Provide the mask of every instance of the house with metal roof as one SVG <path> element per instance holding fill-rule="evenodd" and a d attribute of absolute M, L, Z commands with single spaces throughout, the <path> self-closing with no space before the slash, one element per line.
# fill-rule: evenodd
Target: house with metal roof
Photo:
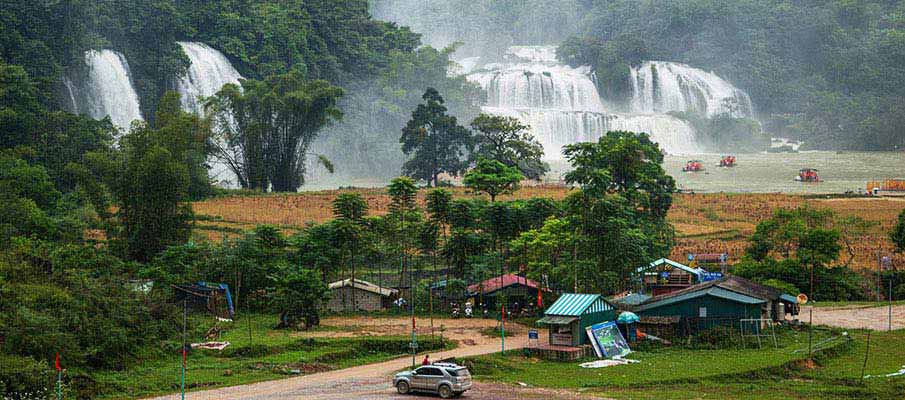
<path fill-rule="evenodd" d="M 588 339 L 584 329 L 598 323 L 615 320 L 616 314 L 615 308 L 600 295 L 592 294 L 564 294 L 545 311 L 544 317 L 536 322 L 549 326 L 550 344 L 556 346 L 581 346 L 588 343 Z"/>
<path fill-rule="evenodd" d="M 332 312 L 353 311 L 378 311 L 387 308 L 391 303 L 392 299 L 398 294 L 398 290 L 381 287 L 372 283 L 358 279 L 347 279 L 330 283 L 328 286 L 331 292 L 331 297 L 325 307 Z M 353 295 L 355 300 L 353 305 Z"/>
<path fill-rule="evenodd" d="M 640 282 L 642 291 L 649 295 L 656 296 L 682 289 L 705 281 L 705 276 L 709 276 L 706 271 L 700 268 L 693 268 L 666 258 L 662 258 L 637 268 L 635 272 L 637 278 Z"/>
<path fill-rule="evenodd" d="M 468 294 L 476 299 L 479 303 L 483 303 L 485 308 L 492 310 L 500 309 L 497 299 L 502 296 L 507 300 L 506 309 L 515 312 L 524 307 L 530 307 L 537 303 L 538 291 L 550 293 L 550 289 L 542 288 L 538 282 L 520 275 L 510 273 L 493 277 L 481 282 L 476 283 L 468 286 L 467 289 Z"/>
<path fill-rule="evenodd" d="M 619 303 L 620 307 L 629 309 L 641 317 L 642 322 L 648 317 L 678 317 L 692 321 L 702 329 L 713 325 L 724 324 L 736 324 L 739 319 L 753 318 L 780 321 L 784 319 L 786 314 L 796 315 L 798 310 L 794 297 L 784 294 L 780 291 L 739 277 L 731 276 L 720 279 L 695 285 L 684 289 L 653 297 L 634 305 Z"/>

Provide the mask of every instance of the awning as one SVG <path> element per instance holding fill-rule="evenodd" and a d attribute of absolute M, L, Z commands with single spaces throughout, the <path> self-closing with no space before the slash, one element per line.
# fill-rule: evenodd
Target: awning
<path fill-rule="evenodd" d="M 577 317 L 563 316 L 546 316 L 536 322 L 542 324 L 559 325 L 567 325 L 579 319 Z"/>

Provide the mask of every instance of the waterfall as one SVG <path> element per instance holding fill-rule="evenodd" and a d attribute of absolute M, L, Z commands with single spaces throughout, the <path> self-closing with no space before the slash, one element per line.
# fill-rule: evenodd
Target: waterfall
<path fill-rule="evenodd" d="M 178 42 L 190 60 L 191 64 L 185 76 L 181 77 L 177 84 L 177 89 L 180 94 L 183 108 L 189 112 L 193 112 L 199 115 L 203 115 L 203 98 L 211 96 L 217 92 L 226 84 L 231 83 L 238 84 L 242 77 L 222 53 L 203 43 L 193 42 Z"/>
<path fill-rule="evenodd" d="M 665 114 L 643 113 L 617 114 L 600 98 L 589 67 L 570 67 L 557 62 L 554 46 L 515 46 L 508 49 L 503 62 L 482 65 L 470 59 L 463 69 L 474 71 L 467 75 L 468 80 L 481 86 L 488 93 L 488 100 L 482 110 L 490 114 L 514 117 L 531 127 L 531 132 L 545 148 L 545 158 L 555 160 L 562 158 L 561 150 L 564 145 L 580 142 L 595 141 L 608 130 L 623 130 L 649 133 L 654 141 L 658 142 L 665 151 L 672 153 L 695 153 L 701 151 L 696 141 L 694 129 L 687 122 Z"/>
<path fill-rule="evenodd" d="M 633 88 L 633 97 L 631 101 L 631 111 L 637 113 L 663 113 L 673 111 L 686 111 L 709 117 L 724 113 L 728 113 L 737 117 L 754 117 L 753 105 L 748 95 L 717 75 L 679 63 L 656 61 L 649 61 L 630 71 Z"/>
<path fill-rule="evenodd" d="M 75 109 L 86 113 L 97 120 L 109 116 L 114 125 L 122 129 L 128 130 L 133 120 L 143 120 L 140 109 L 138 97 L 132 85 L 128 63 L 122 54 L 108 49 L 102 50 L 90 50 L 85 53 L 85 60 L 87 67 L 87 78 L 84 84 L 84 97 L 86 108 L 74 107 Z M 70 92 L 74 97 L 74 92 Z"/>
<path fill-rule="evenodd" d="M 74 83 L 69 77 L 64 75 L 61 80 L 62 84 L 63 108 L 73 114 L 79 114 L 80 110 L 78 98 L 79 94 L 78 89 Z"/>
<path fill-rule="evenodd" d="M 180 95 L 182 107 L 185 111 L 200 115 L 204 115 L 203 99 L 217 93 L 224 85 L 231 83 L 239 85 L 242 77 L 222 53 L 206 44 L 198 42 L 177 42 L 191 61 L 190 65 L 185 75 L 181 77 L 177 83 L 177 89 Z M 216 160 L 210 160 L 209 176 L 215 180 L 219 185 L 226 187 L 235 187 L 236 177 L 224 163 Z"/>

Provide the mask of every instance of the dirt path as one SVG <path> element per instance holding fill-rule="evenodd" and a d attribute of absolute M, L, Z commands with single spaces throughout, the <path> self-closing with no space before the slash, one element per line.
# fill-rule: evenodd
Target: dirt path
<path fill-rule="evenodd" d="M 399 397 L 391 386 L 391 376 L 397 371 L 411 366 L 411 357 L 402 357 L 389 361 L 280 380 L 188 393 L 185 399 L 311 399 L 324 400 L 413 398 L 411 396 Z M 433 360 L 455 357 L 467 357 L 500 351 L 500 339 L 487 337 L 480 334 L 481 329 L 497 327 L 495 320 L 474 319 L 434 320 L 435 329 L 441 324 L 448 329 L 443 334 L 459 343 L 459 347 L 453 350 L 429 354 Z M 317 336 L 330 334 L 343 335 L 370 332 L 386 335 L 406 333 L 411 321 L 406 318 L 329 318 L 322 321 L 325 325 L 339 327 L 339 331 L 315 332 Z M 475 388 L 463 397 L 487 399 L 578 398 L 572 393 L 549 391 L 538 389 L 476 383 Z M 521 348 L 527 345 L 526 327 L 519 325 L 507 325 L 507 333 L 511 332 L 513 336 L 507 336 L 506 344 L 507 350 Z M 421 335 L 429 334 L 429 321 L 418 318 L 416 322 Z M 175 400 L 180 398 L 179 394 L 156 398 L 158 400 Z M 548 336 L 541 334 L 542 340 Z"/>
<path fill-rule="evenodd" d="M 815 307 L 803 306 L 798 317 L 802 322 L 808 322 L 810 309 L 813 309 L 813 324 L 818 325 L 826 325 L 844 328 L 859 329 L 888 330 L 888 306 L 874 307 L 853 306 L 831 307 Z M 892 307 L 892 329 L 905 329 L 905 305 L 897 305 Z"/>

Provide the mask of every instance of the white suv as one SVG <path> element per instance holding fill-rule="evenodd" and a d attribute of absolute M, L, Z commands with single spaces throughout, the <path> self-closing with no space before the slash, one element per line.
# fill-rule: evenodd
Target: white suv
<path fill-rule="evenodd" d="M 399 393 L 404 394 L 412 392 L 433 392 L 438 394 L 443 398 L 448 398 L 460 396 L 464 392 L 470 389 L 472 385 L 471 375 L 466 367 L 448 363 L 436 363 L 419 367 L 412 371 L 407 371 L 396 374 L 393 383 Z"/>

